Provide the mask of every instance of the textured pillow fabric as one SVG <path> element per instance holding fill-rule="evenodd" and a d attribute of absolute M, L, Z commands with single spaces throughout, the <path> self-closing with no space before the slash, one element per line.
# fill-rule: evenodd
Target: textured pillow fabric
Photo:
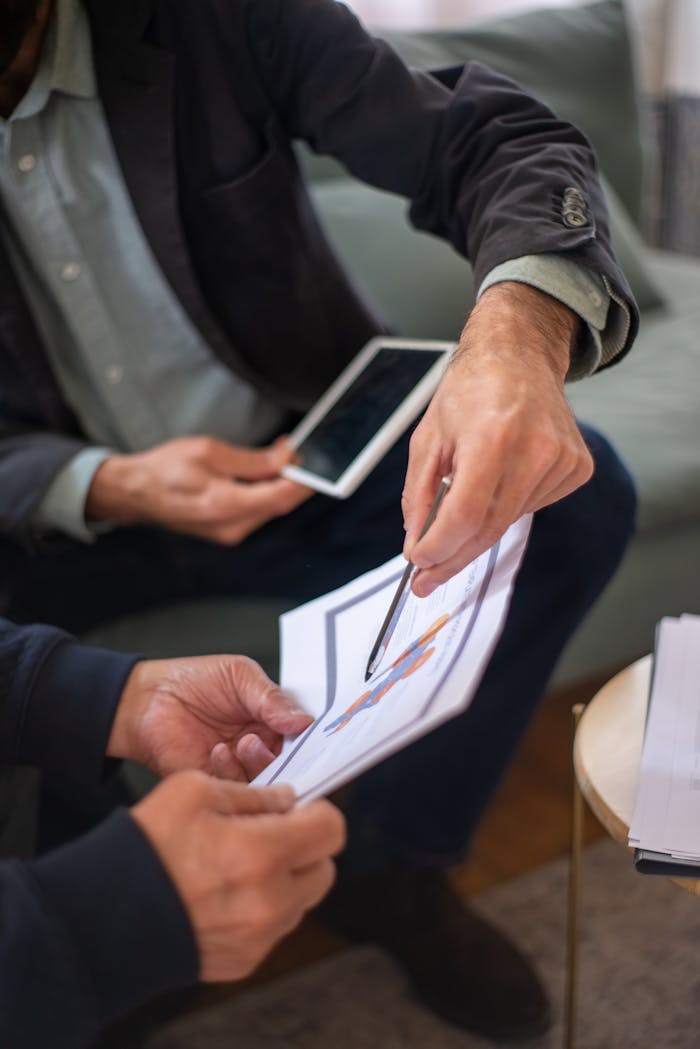
<path fill-rule="evenodd" d="M 608 180 L 603 175 L 601 179 L 609 211 L 612 244 L 619 262 L 628 280 L 640 310 L 654 309 L 663 306 L 665 301 L 660 291 L 650 263 L 650 253 L 634 223 Z"/>

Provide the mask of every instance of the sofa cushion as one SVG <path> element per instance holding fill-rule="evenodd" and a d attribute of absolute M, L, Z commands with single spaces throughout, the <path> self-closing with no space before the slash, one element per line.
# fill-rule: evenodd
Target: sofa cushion
<path fill-rule="evenodd" d="M 609 212 L 612 243 L 618 260 L 628 280 L 641 311 L 655 309 L 664 305 L 665 296 L 661 289 L 663 285 L 658 280 L 649 261 L 648 247 L 644 242 L 637 228 L 618 195 L 605 176 L 600 176 Z"/>
<path fill-rule="evenodd" d="M 406 218 L 406 200 L 374 189 L 349 178 L 342 177 L 315 184 L 311 193 L 330 240 L 361 293 L 375 308 L 391 330 L 409 337 L 453 340 L 458 337 L 473 299 L 471 266 L 449 244 L 431 235 L 415 231 Z"/>
<path fill-rule="evenodd" d="M 636 344 L 622 363 L 582 382 L 568 386 L 568 395 L 578 416 L 596 426 L 611 439 L 636 479 L 640 498 L 638 527 L 641 534 L 674 534 L 679 527 L 700 527 L 700 306 L 700 260 L 659 252 L 647 253 L 655 279 L 663 289 L 667 307 L 644 316 Z M 700 562 L 700 545 L 694 563 Z"/>
<path fill-rule="evenodd" d="M 172 658 L 184 655 L 194 656 L 218 653 L 245 654 L 257 660 L 271 676 L 277 676 L 279 652 L 278 617 L 290 608 L 290 602 L 272 598 L 224 598 L 218 597 L 176 602 L 158 606 L 106 622 L 83 634 L 82 641 L 96 646 L 129 652 L 137 652 L 151 659 Z"/>

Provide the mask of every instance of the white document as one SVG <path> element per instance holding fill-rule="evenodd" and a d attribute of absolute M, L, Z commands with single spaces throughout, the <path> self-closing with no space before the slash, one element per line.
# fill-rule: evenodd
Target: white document
<path fill-rule="evenodd" d="M 630 844 L 646 850 L 689 859 L 700 859 L 700 616 L 685 615 L 677 619 L 667 618 L 662 621 L 657 632 L 654 671 L 636 802 L 628 840 Z"/>
<path fill-rule="evenodd" d="M 634 809 L 627 842 L 638 847 L 643 840 L 646 848 L 660 850 L 666 820 L 671 784 L 671 772 L 677 732 L 677 708 L 675 702 L 674 676 L 680 653 L 678 646 L 677 620 L 667 617 L 659 622 L 656 633 L 653 675 L 647 713 L 644 742 Z"/>
<path fill-rule="evenodd" d="M 256 785 L 278 782 L 294 785 L 300 802 L 326 794 L 468 707 L 501 631 L 532 520 L 529 515 L 514 524 L 495 546 L 426 598 L 417 599 L 407 587 L 387 633 L 387 639 L 374 673 L 366 683 L 364 678 L 368 657 L 406 564 L 401 555 L 335 591 L 281 616 L 281 683 L 316 720 L 300 737 L 287 741 L 280 756 L 255 780 Z"/>

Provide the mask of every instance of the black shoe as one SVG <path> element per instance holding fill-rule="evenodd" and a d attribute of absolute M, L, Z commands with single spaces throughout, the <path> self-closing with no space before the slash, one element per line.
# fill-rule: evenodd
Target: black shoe
<path fill-rule="evenodd" d="M 526 1039 L 545 1033 L 551 1022 L 549 1003 L 539 978 L 521 952 L 497 929 L 475 913 L 460 899 L 443 873 L 429 870 L 395 868 L 370 875 L 341 875 L 337 885 L 318 911 L 319 919 L 335 931 L 356 942 L 374 942 L 391 953 L 410 978 L 417 997 L 437 1015 L 470 1032 L 498 1041 Z"/>

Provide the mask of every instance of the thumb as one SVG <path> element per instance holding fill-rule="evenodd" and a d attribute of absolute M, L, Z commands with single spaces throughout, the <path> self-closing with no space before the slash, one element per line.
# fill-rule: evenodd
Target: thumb
<path fill-rule="evenodd" d="M 292 449 L 286 442 L 278 441 L 266 448 L 244 448 L 227 444 L 221 441 L 214 441 L 211 447 L 209 461 L 213 470 L 229 478 L 252 481 L 270 479 L 278 476 L 280 469 L 291 460 L 293 453 Z"/>
<path fill-rule="evenodd" d="M 261 666 L 255 661 L 245 657 L 228 657 L 233 661 L 232 666 L 235 687 L 239 700 L 251 717 L 267 726 L 280 735 L 296 735 L 308 727 L 313 721 L 313 717 L 301 708 L 293 695 L 283 689 L 269 678 Z"/>
<path fill-rule="evenodd" d="M 275 731 L 282 735 L 296 735 L 305 730 L 314 721 L 314 717 L 302 708 L 291 693 L 274 684 L 268 691 L 263 700 L 260 711 L 260 720 Z"/>

